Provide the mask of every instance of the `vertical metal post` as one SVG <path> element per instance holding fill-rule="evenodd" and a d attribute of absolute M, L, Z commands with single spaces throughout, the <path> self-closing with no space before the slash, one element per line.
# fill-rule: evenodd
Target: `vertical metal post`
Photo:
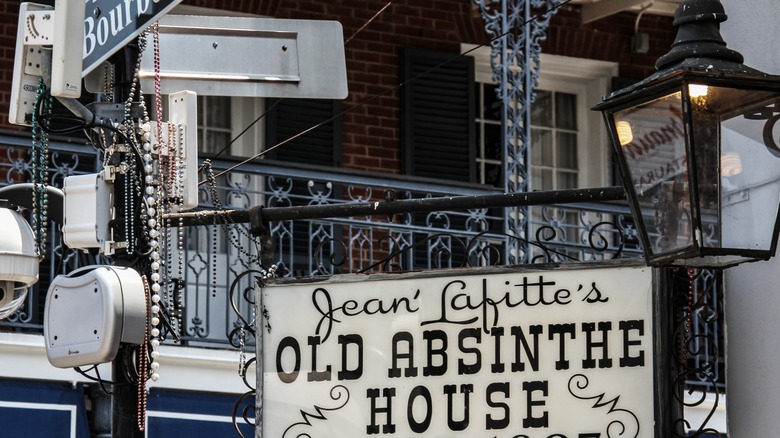
<path fill-rule="evenodd" d="M 123 346 L 119 350 L 117 356 L 112 363 L 112 380 L 114 383 L 112 386 L 111 405 L 112 411 L 111 436 L 114 438 L 144 438 L 145 433 L 139 430 L 138 421 L 139 410 L 138 401 L 138 388 L 136 382 L 131 382 L 125 372 L 123 363 L 126 361 L 131 363 L 134 359 L 132 350 Z"/>
<path fill-rule="evenodd" d="M 660 438 L 685 436 L 682 426 L 683 413 L 681 388 L 678 384 L 676 358 L 673 350 L 675 346 L 675 318 L 674 289 L 675 285 L 673 268 L 659 268 L 654 270 L 653 308 L 655 325 L 652 329 L 655 333 L 654 357 L 657 363 L 653 364 L 655 371 L 655 403 L 656 417 L 655 437 Z"/>
<path fill-rule="evenodd" d="M 145 411 L 138 414 L 141 409 L 139 405 L 138 383 L 130 380 L 131 376 L 127 376 L 127 365 L 135 363 L 133 348 L 121 344 L 117 354 L 111 365 L 113 381 L 111 399 L 111 437 L 116 438 L 144 438 L 146 432 L 139 430 L 139 415 L 145 415 Z M 130 88 L 135 72 L 135 60 L 140 56 L 137 44 L 130 43 L 114 57 L 117 66 L 115 70 L 117 76 L 115 82 L 117 86 L 113 93 L 115 103 L 124 103 L 130 95 Z M 128 256 L 124 257 L 115 256 L 112 260 L 112 264 L 130 266 L 136 268 L 138 261 Z M 125 212 L 121 196 L 113 196 L 114 206 L 117 212 L 117 217 L 122 217 L 131 213 Z M 146 376 L 138 376 L 138 379 L 146 379 Z"/>
<path fill-rule="evenodd" d="M 504 167 L 504 188 L 506 193 L 528 192 L 530 187 L 530 127 L 531 117 L 530 106 L 535 96 L 534 89 L 538 81 L 541 49 L 540 44 L 546 37 L 546 31 L 553 13 L 557 10 L 552 0 L 502 0 L 500 12 L 489 6 L 495 2 L 488 0 L 474 0 L 481 10 L 486 32 L 492 40 L 491 63 L 493 70 L 493 79 L 497 85 L 496 93 L 502 102 L 502 139 L 503 147 L 502 160 Z M 505 231 L 507 235 L 505 257 L 504 264 L 528 263 L 531 255 L 525 242 L 530 231 L 529 207 L 517 206 L 504 210 Z M 536 17 L 532 8 L 542 12 L 551 11 Z"/>
<path fill-rule="evenodd" d="M 255 301 L 257 320 L 255 328 L 256 356 L 256 379 L 255 422 L 255 438 L 262 438 L 263 420 L 263 390 L 264 378 L 263 355 L 263 336 L 267 322 L 264 314 L 263 295 L 262 286 L 257 286 L 255 293 Z"/>

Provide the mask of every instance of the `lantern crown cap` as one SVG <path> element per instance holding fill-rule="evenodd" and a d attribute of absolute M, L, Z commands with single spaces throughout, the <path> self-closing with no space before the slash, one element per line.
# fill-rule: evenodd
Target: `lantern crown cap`
<path fill-rule="evenodd" d="M 683 0 L 676 10 L 673 24 L 677 29 L 675 40 L 670 51 L 657 60 L 655 67 L 659 70 L 673 66 L 689 58 L 707 58 L 732 62 L 740 64 L 745 60 L 739 52 L 728 48 L 720 33 L 720 23 L 728 19 L 720 0 Z"/>

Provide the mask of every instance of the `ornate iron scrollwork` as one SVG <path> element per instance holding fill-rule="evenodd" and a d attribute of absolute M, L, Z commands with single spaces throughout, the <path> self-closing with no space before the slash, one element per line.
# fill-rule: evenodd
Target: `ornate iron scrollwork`
<path fill-rule="evenodd" d="M 697 437 L 721 433 L 708 425 L 722 401 L 720 392 L 726 388 L 722 374 L 723 361 L 721 347 L 724 334 L 722 300 L 722 272 L 714 270 L 698 270 L 690 269 L 675 269 L 674 273 L 675 279 L 673 292 L 676 320 L 674 357 L 677 365 L 677 376 L 673 384 L 675 389 L 673 393 L 684 408 L 704 407 L 706 401 L 711 406 L 701 425 L 691 424 L 685 416 L 677 420 L 676 437 Z"/>
<path fill-rule="evenodd" d="M 259 279 L 268 276 L 269 272 L 265 270 L 248 270 L 235 277 L 231 285 L 229 294 L 231 307 L 237 316 L 236 326 L 228 335 L 229 344 L 240 351 L 240 359 L 238 373 L 248 390 L 238 398 L 233 407 L 232 416 L 234 428 L 239 437 L 245 438 L 238 425 L 239 417 L 247 424 L 254 426 L 255 411 L 256 382 L 251 382 L 248 378 L 250 368 L 258 362 L 256 357 L 246 358 L 246 346 L 255 344 L 248 341 L 247 334 L 256 340 L 254 310 L 252 312 L 253 317 L 249 320 L 243 315 L 236 300 L 237 293 L 240 289 L 240 298 L 251 305 L 253 310 L 255 302 L 254 296 L 255 286 Z M 254 281 L 248 286 L 242 288 L 242 280 L 253 275 Z"/>

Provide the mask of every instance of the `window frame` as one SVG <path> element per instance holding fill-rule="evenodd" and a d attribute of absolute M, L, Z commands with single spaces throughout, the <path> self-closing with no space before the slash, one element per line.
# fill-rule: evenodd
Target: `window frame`
<path fill-rule="evenodd" d="M 591 106 L 596 104 L 609 92 L 612 80 L 618 75 L 619 63 L 547 54 L 542 53 L 540 57 L 540 68 L 537 89 L 565 92 L 577 95 L 578 105 L 578 142 L 577 146 L 578 164 L 578 187 L 596 187 L 611 185 L 612 179 L 611 150 L 607 133 L 600 113 L 590 110 Z M 468 52 L 475 60 L 475 82 L 492 83 L 493 72 L 490 61 L 491 48 L 487 46 L 477 46 L 470 44 L 461 44 L 461 53 Z"/>

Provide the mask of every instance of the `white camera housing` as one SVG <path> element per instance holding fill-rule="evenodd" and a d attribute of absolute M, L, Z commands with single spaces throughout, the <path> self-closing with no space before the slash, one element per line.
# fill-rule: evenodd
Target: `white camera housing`
<path fill-rule="evenodd" d="M 28 287 L 36 283 L 38 279 L 38 260 L 35 250 L 35 239 L 32 229 L 22 216 L 15 211 L 7 208 L 0 208 L 0 227 L 3 231 L 0 235 L 0 321 L 15 313 L 24 302 Z"/>
<path fill-rule="evenodd" d="M 8 317 L 16 312 L 24 302 L 27 295 L 27 288 L 15 288 L 15 282 L 11 281 L 0 281 L 0 320 Z"/>
<path fill-rule="evenodd" d="M 65 368 L 90 365 L 110 362 L 114 359 L 121 343 L 138 345 L 145 342 L 147 310 L 146 294 L 141 275 L 131 268 L 111 266 L 89 266 L 74 271 L 67 275 L 59 275 L 52 282 L 46 297 L 44 335 L 47 358 L 54 367 Z"/>

